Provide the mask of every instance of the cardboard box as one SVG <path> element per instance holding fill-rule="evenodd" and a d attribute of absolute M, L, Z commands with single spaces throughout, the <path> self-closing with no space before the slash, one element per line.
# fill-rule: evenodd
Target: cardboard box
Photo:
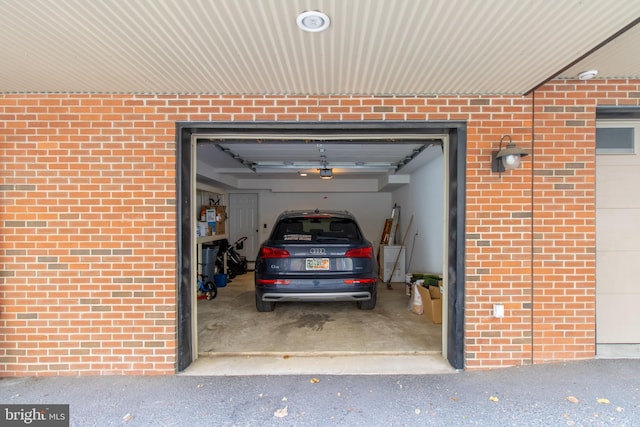
<path fill-rule="evenodd" d="M 225 226 L 227 217 L 226 212 L 226 206 L 222 206 L 214 205 L 216 206 L 203 205 L 200 212 L 205 211 L 205 216 L 204 220 L 209 224 L 210 231 L 210 235 L 218 235 L 225 234 L 226 228 Z"/>
<path fill-rule="evenodd" d="M 216 233 L 219 234 L 225 234 L 226 232 L 226 222 L 227 218 L 226 211 L 226 206 L 216 206 L 217 222 L 216 229 Z"/>
<path fill-rule="evenodd" d="M 417 286 L 421 297 L 424 308 L 424 315 L 437 324 L 442 324 L 442 301 L 440 288 L 435 286 L 424 287 L 422 286 Z"/>

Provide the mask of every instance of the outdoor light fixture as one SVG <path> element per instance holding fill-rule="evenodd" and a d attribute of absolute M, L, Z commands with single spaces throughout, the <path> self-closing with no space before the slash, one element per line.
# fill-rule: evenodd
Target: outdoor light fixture
<path fill-rule="evenodd" d="M 306 11 L 298 15 L 296 20 L 298 27 L 304 31 L 311 32 L 321 32 L 327 29 L 330 25 L 330 21 L 329 17 L 325 14 L 321 12 L 317 11 Z"/>
<path fill-rule="evenodd" d="M 581 80 L 589 80 L 595 78 L 598 74 L 598 70 L 593 69 L 591 70 L 584 71 L 578 74 L 578 78 Z"/>
<path fill-rule="evenodd" d="M 505 135 L 500 139 L 499 149 L 496 151 L 492 151 L 492 171 L 500 173 L 510 170 L 515 169 L 520 165 L 521 157 L 527 156 L 529 154 L 526 150 L 519 148 L 513 143 L 510 135 Z M 506 138 L 509 141 L 504 149 L 502 143 Z"/>

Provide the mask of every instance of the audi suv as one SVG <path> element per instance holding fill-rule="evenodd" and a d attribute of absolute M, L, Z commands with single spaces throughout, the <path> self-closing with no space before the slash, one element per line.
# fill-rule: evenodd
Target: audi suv
<path fill-rule="evenodd" d="M 295 301 L 355 301 L 358 308 L 368 310 L 375 309 L 377 297 L 377 265 L 372 244 L 364 236 L 354 216 L 346 211 L 287 211 L 279 215 L 268 239 L 261 244 L 255 265 L 255 297 L 256 307 L 259 312 L 268 312 L 273 310 L 276 302 Z"/>

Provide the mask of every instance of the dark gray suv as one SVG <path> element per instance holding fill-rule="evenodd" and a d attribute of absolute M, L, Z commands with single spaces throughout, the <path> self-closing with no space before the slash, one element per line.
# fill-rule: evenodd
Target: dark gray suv
<path fill-rule="evenodd" d="M 372 310 L 376 305 L 377 287 L 377 264 L 371 242 L 365 238 L 353 215 L 346 211 L 316 211 L 286 211 L 279 216 L 269 237 L 261 246 L 255 264 L 255 287 L 256 309 L 261 312 L 273 311 L 276 302 L 289 301 L 355 301 L 360 309 Z"/>

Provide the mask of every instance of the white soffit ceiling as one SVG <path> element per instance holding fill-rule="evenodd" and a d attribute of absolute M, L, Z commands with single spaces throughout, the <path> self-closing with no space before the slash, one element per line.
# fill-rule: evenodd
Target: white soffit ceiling
<path fill-rule="evenodd" d="M 561 73 L 560 78 L 574 78 L 581 72 L 588 70 L 597 70 L 599 78 L 626 79 L 637 79 L 640 75 L 640 25 L 636 25 L 610 42 L 602 48 L 598 49 L 586 58 Z"/>
<path fill-rule="evenodd" d="M 59 92 L 324 95 L 338 94 L 389 95 L 473 94 L 524 94 L 576 62 L 591 50 L 640 17 L 640 1 L 600 0 L 282 0 L 65 0 L 0 0 L 0 92 Z M 613 76 L 640 77 L 640 37 L 636 30 L 616 44 L 606 45 L 593 58 L 593 67 L 601 69 L 600 77 Z M 301 31 L 296 25 L 297 14 L 309 10 L 320 10 L 331 18 L 331 26 L 320 34 Z M 563 76 L 579 71 L 577 67 Z"/>

